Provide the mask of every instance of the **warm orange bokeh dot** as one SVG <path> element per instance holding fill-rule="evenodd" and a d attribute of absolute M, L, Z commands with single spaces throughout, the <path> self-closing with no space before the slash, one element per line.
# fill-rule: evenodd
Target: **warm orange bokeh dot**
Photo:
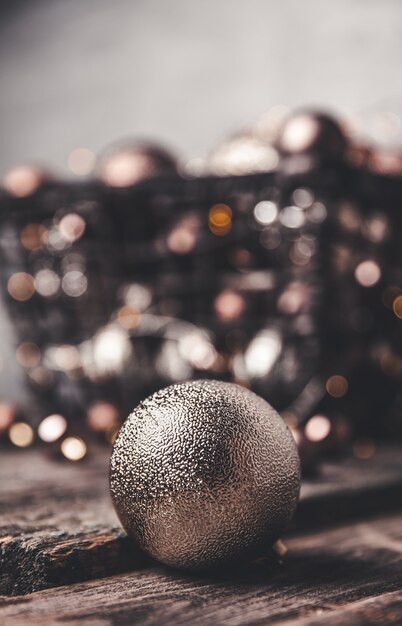
<path fill-rule="evenodd" d="M 345 395 L 348 389 L 348 383 L 345 377 L 338 375 L 331 375 L 326 382 L 326 389 L 329 394 L 334 397 L 337 398 L 341 397 Z"/>
<path fill-rule="evenodd" d="M 28 424 L 24 422 L 14 422 L 10 427 L 8 432 L 10 441 L 16 446 L 23 448 L 27 447 L 31 445 L 34 439 L 34 433 L 32 427 Z"/>
<path fill-rule="evenodd" d="M 232 210 L 228 205 L 224 204 L 217 204 L 212 206 L 209 212 L 209 227 L 212 233 L 216 235 L 223 235 L 227 234 L 230 230 L 232 225 Z"/>
<path fill-rule="evenodd" d="M 21 301 L 25 301 L 31 298 L 35 291 L 34 283 L 34 279 L 30 274 L 23 272 L 17 272 L 9 278 L 7 287 L 9 295 L 16 300 Z"/>
<path fill-rule="evenodd" d="M 398 295 L 400 296 L 397 296 L 393 302 L 393 303 L 392 307 L 395 314 L 399 319 L 402 319 L 402 295 Z"/>
<path fill-rule="evenodd" d="M 79 437 L 71 436 L 65 438 L 62 442 L 60 448 L 63 455 L 69 460 L 74 461 L 78 461 L 84 458 L 87 453 L 87 446 L 85 442 Z"/>
<path fill-rule="evenodd" d="M 24 367 L 31 368 L 35 367 L 40 364 L 41 356 L 41 352 L 39 348 L 35 343 L 29 342 L 23 342 L 17 347 L 16 352 L 16 358 L 19 364 Z"/>
<path fill-rule="evenodd" d="M 34 251 L 39 249 L 47 242 L 47 229 L 43 225 L 39 224 L 29 224 L 23 228 L 20 237 L 21 243 L 27 250 Z"/>

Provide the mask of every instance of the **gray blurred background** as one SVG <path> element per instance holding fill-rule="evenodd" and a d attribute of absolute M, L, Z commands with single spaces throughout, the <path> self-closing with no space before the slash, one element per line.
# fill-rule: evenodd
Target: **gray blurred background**
<path fill-rule="evenodd" d="M 204 0 L 200 2 L 180 0 L 14 0 L 2 4 L 0 28 L 0 132 L 1 140 L 0 173 L 20 161 L 38 161 L 67 173 L 67 157 L 75 147 L 84 146 L 96 153 L 112 141 L 127 136 L 149 137 L 165 143 L 185 158 L 206 154 L 223 136 L 257 117 L 273 105 L 323 105 L 341 113 L 368 114 L 372 111 L 387 110 L 402 113 L 402 85 L 400 67 L 402 59 L 402 0 L 276 0 Z"/>

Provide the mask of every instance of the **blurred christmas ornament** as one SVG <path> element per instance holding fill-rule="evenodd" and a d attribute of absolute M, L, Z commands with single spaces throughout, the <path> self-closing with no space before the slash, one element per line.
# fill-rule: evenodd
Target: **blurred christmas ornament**
<path fill-rule="evenodd" d="M 211 380 L 200 380 L 171 386 L 161 390 L 140 403 L 124 424 L 115 443 L 110 464 L 110 483 L 112 496 L 116 510 L 125 529 L 147 553 L 166 564 L 184 569 L 202 569 L 257 558 L 272 546 L 292 516 L 297 502 L 300 483 L 299 457 L 293 437 L 283 420 L 267 402 L 252 392 L 237 385 Z"/>
<path fill-rule="evenodd" d="M 46 182 L 52 179 L 52 178 L 48 171 L 36 165 L 30 165 L 18 165 L 8 171 L 5 175 L 2 182 L 5 190 L 12 196 L 18 198 L 24 198 L 32 195 Z"/>
<path fill-rule="evenodd" d="M 251 129 L 236 134 L 220 143 L 211 153 L 208 160 L 208 168 L 210 172 L 218 176 L 241 175 L 265 172 L 274 170 L 278 163 L 278 154 L 274 147 L 258 136 Z"/>
<path fill-rule="evenodd" d="M 311 111 L 301 111 L 292 115 L 285 121 L 281 131 L 277 140 L 277 147 L 281 155 L 286 156 L 291 156 L 304 154 L 308 153 L 315 156 L 319 157 L 320 161 L 328 161 L 337 160 L 342 157 L 348 144 L 346 137 L 339 125 L 332 117 L 323 113 Z"/>
<path fill-rule="evenodd" d="M 101 155 L 96 166 L 96 174 L 105 184 L 111 187 L 129 187 L 143 180 L 157 176 L 177 174 L 177 162 L 174 156 L 169 152 L 163 148 L 151 142 L 127 141 L 112 146 Z"/>

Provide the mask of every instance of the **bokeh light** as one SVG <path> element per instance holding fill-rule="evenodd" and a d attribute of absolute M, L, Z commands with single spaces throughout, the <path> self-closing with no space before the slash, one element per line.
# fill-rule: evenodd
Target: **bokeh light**
<path fill-rule="evenodd" d="M 303 209 L 308 209 L 313 204 L 314 200 L 314 194 L 311 189 L 307 188 L 300 187 L 293 192 L 292 197 L 294 204 Z"/>
<path fill-rule="evenodd" d="M 212 206 L 209 212 L 209 227 L 212 233 L 216 235 L 224 235 L 228 233 L 231 229 L 232 223 L 232 210 L 228 205 L 224 204 L 217 204 Z"/>
<path fill-rule="evenodd" d="M 320 131 L 320 127 L 318 122 L 312 115 L 306 114 L 298 114 L 286 121 L 283 128 L 281 138 L 281 147 L 284 152 L 295 153 L 300 153 L 308 150 L 317 138 Z"/>
<path fill-rule="evenodd" d="M 70 371 L 75 369 L 79 367 L 81 363 L 80 355 L 78 349 L 72 345 L 65 344 L 57 347 L 52 350 L 47 351 L 51 357 L 55 368 L 66 371 Z"/>
<path fill-rule="evenodd" d="M 237 292 L 232 290 L 225 290 L 219 294 L 215 300 L 214 307 L 217 314 L 220 319 L 226 322 L 232 321 L 240 317 L 244 312 L 246 304 L 243 296 Z"/>
<path fill-rule="evenodd" d="M 86 226 L 85 221 L 81 216 L 75 213 L 68 213 L 61 219 L 59 225 L 59 229 L 60 233 L 65 240 L 71 243 L 79 239 L 83 235 Z"/>
<path fill-rule="evenodd" d="M 258 334 L 249 344 L 245 353 L 245 364 L 247 372 L 251 377 L 261 378 L 267 375 L 272 369 L 281 353 L 282 343 L 280 335 L 276 332 L 272 330 L 266 330 Z"/>
<path fill-rule="evenodd" d="M 68 158 L 68 166 L 71 172 L 78 176 L 84 176 L 88 175 L 93 171 L 95 164 L 96 158 L 93 152 L 86 148 L 77 148 L 72 150 Z"/>
<path fill-rule="evenodd" d="M 43 442 L 49 443 L 57 441 L 65 432 L 67 428 L 67 423 L 66 418 L 59 414 L 53 414 L 48 416 L 42 420 L 38 427 L 38 435 Z"/>
<path fill-rule="evenodd" d="M 123 328 L 130 329 L 134 329 L 140 324 L 141 314 L 138 308 L 130 305 L 125 305 L 117 310 L 116 317 L 118 322 Z"/>
<path fill-rule="evenodd" d="M 41 351 L 39 347 L 35 343 L 31 342 L 23 342 L 17 347 L 16 352 L 16 358 L 18 363 L 22 366 L 27 368 L 31 368 L 35 367 L 40 364 L 41 358 Z"/>
<path fill-rule="evenodd" d="M 33 442 L 34 438 L 34 433 L 32 427 L 28 423 L 22 422 L 15 422 L 10 425 L 8 433 L 9 433 L 9 439 L 15 446 L 23 448 L 30 446 Z"/>
<path fill-rule="evenodd" d="M 34 281 L 34 286 L 37 292 L 41 295 L 45 297 L 51 297 L 55 295 L 59 290 L 61 281 L 58 275 L 52 270 L 48 269 L 44 269 L 39 271 L 35 274 Z"/>
<path fill-rule="evenodd" d="M 93 404 L 88 408 L 87 415 L 87 421 L 91 429 L 96 432 L 104 432 L 109 431 L 112 427 L 118 423 L 119 414 L 116 406 L 108 402 L 100 401 Z"/>
<path fill-rule="evenodd" d="M 48 231 L 43 225 L 39 224 L 29 224 L 21 230 L 20 240 L 22 244 L 27 250 L 34 251 L 39 250 L 42 246 L 46 244 Z"/>
<path fill-rule="evenodd" d="M 21 198 L 33 194 L 41 184 L 43 180 L 43 172 L 34 166 L 20 165 L 7 172 L 3 180 L 3 185 L 10 195 Z"/>
<path fill-rule="evenodd" d="M 79 270 L 70 270 L 64 274 L 61 284 L 62 284 L 62 288 L 66 295 L 77 298 L 81 296 L 86 292 L 88 284 L 87 278 L 83 272 Z"/>
<path fill-rule="evenodd" d="M 285 227 L 293 229 L 300 228 L 305 224 L 306 218 L 304 212 L 300 207 L 296 206 L 288 206 L 283 208 L 279 215 L 279 220 Z"/>
<path fill-rule="evenodd" d="M 324 440 L 329 434 L 331 430 L 331 423 L 329 419 L 324 415 L 315 415 L 309 419 L 304 428 L 304 433 L 307 439 L 313 442 L 318 442 Z"/>
<path fill-rule="evenodd" d="M 402 295 L 398 295 L 394 300 L 392 306 L 393 311 L 398 318 L 402 320 Z"/>
<path fill-rule="evenodd" d="M 372 287 L 380 280 L 381 276 L 381 272 L 380 268 L 376 262 L 372 260 L 367 260 L 362 262 L 356 267 L 355 272 L 355 277 L 358 283 L 364 287 Z"/>
<path fill-rule="evenodd" d="M 71 461 L 77 461 L 81 460 L 86 456 L 87 452 L 87 446 L 83 439 L 79 437 L 71 436 L 65 438 L 61 443 L 60 449 L 64 457 Z"/>
<path fill-rule="evenodd" d="M 278 213 L 278 209 L 275 203 L 271 201 L 260 201 L 254 208 L 254 216 L 257 222 L 262 225 L 268 225 L 272 223 L 276 220 Z"/>
<path fill-rule="evenodd" d="M 197 241 L 197 237 L 199 229 L 199 220 L 194 216 L 186 216 L 179 221 L 168 234 L 166 240 L 167 245 L 170 250 L 178 254 L 187 254 L 193 249 Z"/>
<path fill-rule="evenodd" d="M 35 292 L 34 280 L 32 276 L 25 272 L 17 272 L 9 278 L 7 287 L 9 295 L 16 300 L 23 302 L 30 299 Z"/>
<path fill-rule="evenodd" d="M 328 394 L 336 398 L 340 398 L 346 394 L 348 390 L 348 382 L 345 377 L 340 375 L 334 374 L 327 379 L 326 384 L 326 389 Z"/>

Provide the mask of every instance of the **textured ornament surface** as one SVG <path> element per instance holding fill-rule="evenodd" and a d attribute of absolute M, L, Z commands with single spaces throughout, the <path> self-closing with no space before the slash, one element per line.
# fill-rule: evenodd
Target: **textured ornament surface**
<path fill-rule="evenodd" d="M 280 416 L 267 402 L 249 390 L 234 384 L 208 380 L 173 385 L 157 392 L 139 404 L 123 425 L 113 449 L 110 465 L 110 486 L 115 507 L 124 528 L 144 550 L 160 561 L 179 568 L 202 569 L 257 557 L 272 545 L 291 517 L 296 506 L 300 483 L 300 470 L 298 452 L 292 435 Z"/>

